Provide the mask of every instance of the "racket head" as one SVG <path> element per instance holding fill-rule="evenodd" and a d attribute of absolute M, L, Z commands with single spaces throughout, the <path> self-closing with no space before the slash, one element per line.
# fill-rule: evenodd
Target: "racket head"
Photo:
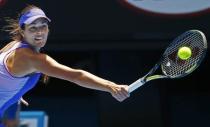
<path fill-rule="evenodd" d="M 203 32 L 202 32 L 198 30 L 189 30 L 179 36 L 172 41 L 172 43 L 170 43 L 168 47 L 165 51 L 162 57 L 160 62 L 161 66 L 161 69 L 164 74 L 170 78 L 180 78 L 185 76 L 189 74 L 195 70 L 201 63 L 205 57 L 207 50 L 207 40 Z M 192 53 L 191 57 L 189 59 L 185 60 L 180 59 L 177 54 L 180 47 L 183 47 L 186 46 L 190 48 Z"/>

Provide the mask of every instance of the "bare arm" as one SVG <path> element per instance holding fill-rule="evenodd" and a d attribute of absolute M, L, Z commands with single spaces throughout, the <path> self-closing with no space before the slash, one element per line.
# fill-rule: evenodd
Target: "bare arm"
<path fill-rule="evenodd" d="M 109 86 L 115 83 L 103 79 L 98 77 L 83 70 L 75 69 L 68 67 L 57 62 L 53 59 L 47 55 L 43 54 L 40 55 L 36 57 L 38 57 L 38 58 L 33 60 L 32 66 L 34 67 L 36 71 L 39 71 L 50 76 L 65 80 L 76 83 L 77 84 L 81 86 L 93 89 L 105 91 L 109 91 Z"/>
<path fill-rule="evenodd" d="M 29 69 L 33 69 L 35 71 L 39 71 L 50 76 L 65 80 L 76 83 L 77 84 L 83 87 L 109 92 L 111 93 L 113 97 L 115 97 L 118 101 L 122 101 L 123 100 L 129 96 L 129 94 L 127 90 L 127 86 L 123 85 L 118 85 L 113 82 L 103 79 L 88 72 L 83 70 L 75 69 L 68 67 L 59 63 L 49 56 L 45 54 L 30 52 L 32 53 L 26 53 L 31 55 L 27 55 L 27 62 L 31 68 Z"/>

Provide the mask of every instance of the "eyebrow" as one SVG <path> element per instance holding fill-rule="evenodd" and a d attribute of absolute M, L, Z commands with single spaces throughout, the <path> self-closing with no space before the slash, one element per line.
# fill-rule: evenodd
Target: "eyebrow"
<path fill-rule="evenodd" d="M 48 22 L 47 21 L 43 21 L 40 23 L 44 24 L 44 23 L 48 24 Z M 30 24 L 28 25 L 35 25 L 37 23 L 34 22 Z"/>
<path fill-rule="evenodd" d="M 47 23 L 48 25 L 48 21 L 45 19 L 40 19 L 39 23 L 40 22 L 43 23 Z M 32 24 L 36 24 L 35 20 L 34 22 L 30 23 Z"/>
<path fill-rule="evenodd" d="M 32 26 L 32 27 L 36 26 L 36 23 L 32 23 L 28 25 L 29 27 Z M 45 23 L 43 23 L 39 26 L 44 26 L 44 25 L 48 26 L 48 24 L 44 22 Z"/>

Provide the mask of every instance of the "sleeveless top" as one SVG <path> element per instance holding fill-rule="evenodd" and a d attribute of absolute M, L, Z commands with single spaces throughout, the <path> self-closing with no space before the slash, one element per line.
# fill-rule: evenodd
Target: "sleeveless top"
<path fill-rule="evenodd" d="M 5 52 L 0 53 L 0 119 L 2 116 L 4 111 L 11 105 L 19 101 L 19 100 L 24 94 L 35 86 L 39 79 L 41 74 L 39 73 L 34 73 L 26 76 L 20 77 L 16 77 L 9 73 L 6 63 L 8 56 L 14 51 L 19 48 L 31 48 L 29 44 L 21 42 L 18 42 L 12 46 L 10 49 Z"/>

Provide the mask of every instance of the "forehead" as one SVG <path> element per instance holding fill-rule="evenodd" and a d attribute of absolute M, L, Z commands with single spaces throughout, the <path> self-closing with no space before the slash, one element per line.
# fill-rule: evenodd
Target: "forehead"
<path fill-rule="evenodd" d="M 37 25 L 47 24 L 48 26 L 48 22 L 47 19 L 43 18 L 39 18 L 37 19 L 30 24 L 28 24 L 28 26 L 32 26 Z"/>

